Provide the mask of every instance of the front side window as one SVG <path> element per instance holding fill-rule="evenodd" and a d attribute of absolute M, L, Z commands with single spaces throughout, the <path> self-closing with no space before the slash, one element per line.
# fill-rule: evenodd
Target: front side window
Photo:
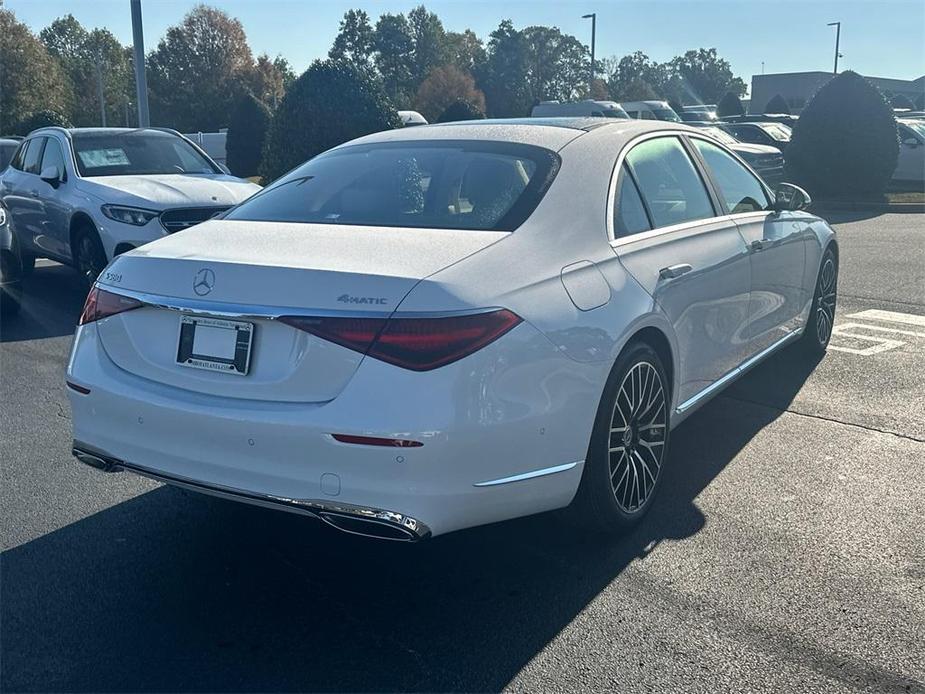
<path fill-rule="evenodd" d="M 27 173 L 40 174 L 40 168 L 44 147 L 44 143 L 47 138 L 41 137 L 30 139 L 28 148 L 23 159 L 23 171 Z"/>
<path fill-rule="evenodd" d="M 650 230 L 651 226 L 644 204 L 626 163 L 624 163 L 620 176 L 620 183 L 615 202 L 614 217 L 614 232 L 615 238 L 620 238 Z"/>
<path fill-rule="evenodd" d="M 323 154 L 306 163 L 228 213 L 225 219 L 238 220 L 291 222 L 398 227 L 512 231 L 526 219 L 539 202 L 555 175 L 559 160 L 555 153 L 538 147 L 501 142 L 443 141 L 417 142 L 410 141 L 344 147 Z"/>
<path fill-rule="evenodd" d="M 43 171 L 49 167 L 53 166 L 57 168 L 60 177 L 64 178 L 66 174 L 66 169 L 61 148 L 58 142 L 54 138 L 49 138 L 46 143 L 41 165 L 40 170 Z"/>
<path fill-rule="evenodd" d="M 715 181 L 727 212 L 733 214 L 761 211 L 769 209 L 771 204 L 764 188 L 756 177 L 725 151 L 711 143 L 695 138 L 692 142 L 703 158 Z"/>
<path fill-rule="evenodd" d="M 634 175 L 652 218 L 655 227 L 663 227 L 711 217 L 715 214 L 706 188 L 690 157 L 677 137 L 660 137 L 644 141 L 636 146 L 626 155 L 626 161 Z"/>
<path fill-rule="evenodd" d="M 220 172 L 187 141 L 171 133 L 154 130 L 129 130 L 131 131 L 77 132 L 72 138 L 78 172 L 84 177 L 123 175 L 167 174 L 215 174 Z"/>

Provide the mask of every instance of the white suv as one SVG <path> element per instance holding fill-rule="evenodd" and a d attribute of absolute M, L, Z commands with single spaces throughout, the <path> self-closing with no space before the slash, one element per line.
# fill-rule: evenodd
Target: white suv
<path fill-rule="evenodd" d="M 0 176 L 0 202 L 4 207 L 26 271 L 30 270 L 36 257 L 45 257 L 75 266 L 92 283 L 115 255 L 211 218 L 255 193 L 261 186 L 232 176 L 181 134 L 167 129 L 90 128 L 68 129 L 53 127 L 33 131 L 20 145 L 9 166 Z"/>

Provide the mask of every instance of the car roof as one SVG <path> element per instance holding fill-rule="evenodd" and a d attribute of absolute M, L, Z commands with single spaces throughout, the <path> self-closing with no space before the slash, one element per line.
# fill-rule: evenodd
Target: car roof
<path fill-rule="evenodd" d="M 557 151 L 573 140 L 590 132 L 604 129 L 616 135 L 624 135 L 628 139 L 640 133 L 658 130 L 676 130 L 685 128 L 684 124 L 661 121 L 602 118 L 598 117 L 487 119 L 428 125 L 407 129 L 397 129 L 378 132 L 340 146 L 374 143 L 425 140 L 476 140 L 506 142 L 534 145 Z M 694 128 L 687 128 L 690 132 L 696 132 Z"/>

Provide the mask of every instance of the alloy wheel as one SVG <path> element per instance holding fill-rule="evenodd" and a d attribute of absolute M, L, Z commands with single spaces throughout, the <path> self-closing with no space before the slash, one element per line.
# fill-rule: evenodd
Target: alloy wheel
<path fill-rule="evenodd" d="M 817 336 L 821 345 L 827 345 L 833 329 L 836 304 L 837 288 L 837 273 L 834 258 L 827 257 L 820 272 L 818 288 L 818 301 L 816 314 Z"/>
<path fill-rule="evenodd" d="M 665 388 L 658 371 L 652 363 L 641 361 L 632 366 L 625 376 L 619 388 L 611 420 L 608 450 L 611 486 L 616 502 L 625 513 L 635 513 L 643 507 L 654 491 L 664 456 L 666 437 L 667 416 Z"/>
<path fill-rule="evenodd" d="M 80 274 L 84 276 L 88 283 L 92 285 L 103 271 L 104 267 L 98 262 L 96 249 L 91 237 L 85 234 L 80 239 L 78 246 L 77 263 Z"/>

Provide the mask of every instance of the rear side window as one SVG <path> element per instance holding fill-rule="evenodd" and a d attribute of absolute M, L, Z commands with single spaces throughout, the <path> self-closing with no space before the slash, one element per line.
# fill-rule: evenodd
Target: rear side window
<path fill-rule="evenodd" d="M 10 163 L 10 167 L 21 171 L 23 168 L 23 163 L 29 144 L 29 140 L 22 142 L 17 150 Z"/>
<path fill-rule="evenodd" d="M 41 160 L 43 153 L 46 138 L 34 138 L 29 141 L 29 146 L 25 154 L 23 161 L 23 169 L 26 173 L 39 174 L 40 170 Z"/>
<path fill-rule="evenodd" d="M 626 164 L 624 163 L 614 209 L 614 232 L 615 238 L 620 238 L 650 230 L 651 226 L 645 207 L 639 192 Z"/>
<path fill-rule="evenodd" d="M 655 227 L 663 227 L 711 217 L 715 214 L 706 188 L 694 165 L 680 141 L 675 137 L 661 137 L 645 141 L 635 146 L 627 155 L 625 160 L 633 174 L 650 213 Z"/>
<path fill-rule="evenodd" d="M 352 146 L 336 149 L 316 157 L 229 212 L 225 219 L 398 227 L 512 231 L 531 214 L 548 188 L 558 168 L 559 160 L 555 153 L 542 148 L 512 143 L 459 141 L 409 141 Z"/>
<path fill-rule="evenodd" d="M 770 202 L 764 188 L 755 176 L 737 161 L 719 147 L 700 139 L 692 139 L 693 143 L 703 158 L 715 181 L 727 211 L 732 214 L 769 210 Z"/>

